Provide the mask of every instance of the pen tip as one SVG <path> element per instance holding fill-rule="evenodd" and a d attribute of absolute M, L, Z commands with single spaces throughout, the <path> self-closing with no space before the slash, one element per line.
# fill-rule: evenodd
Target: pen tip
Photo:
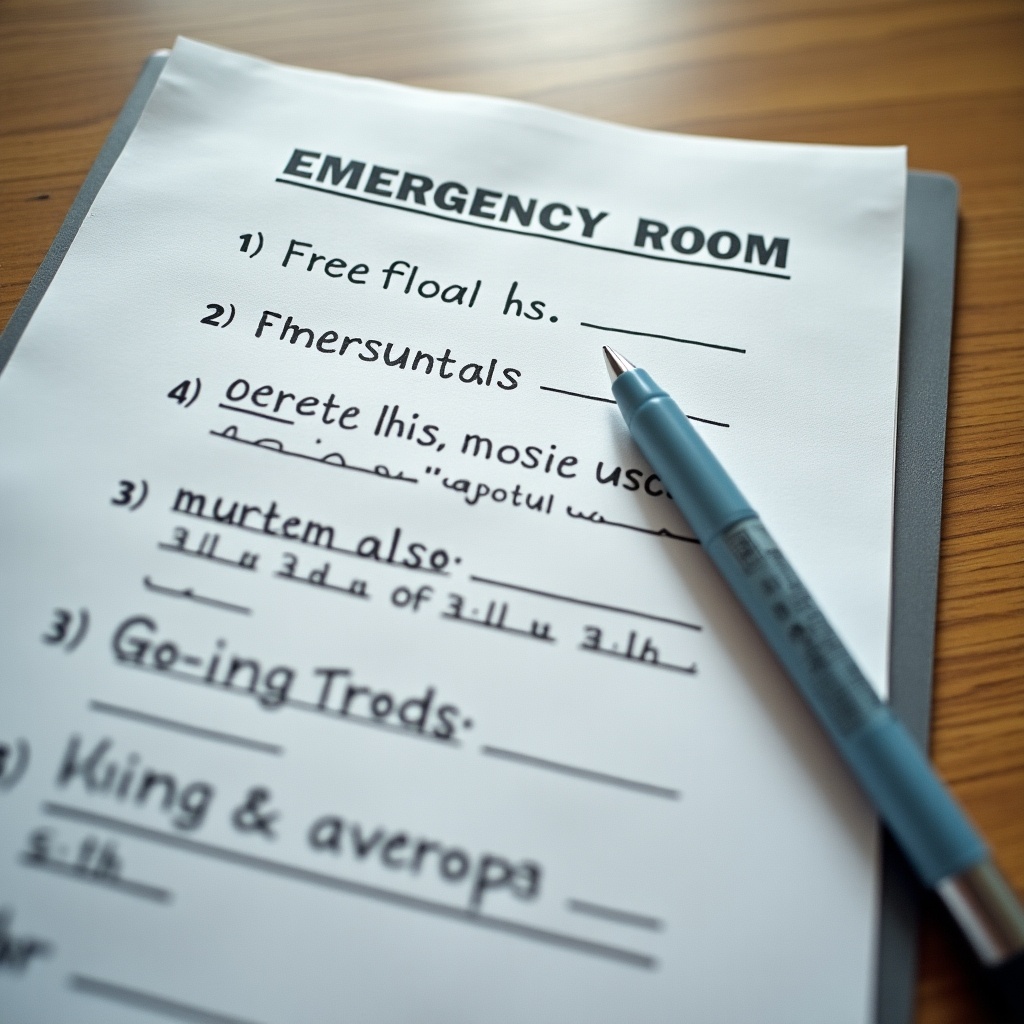
<path fill-rule="evenodd" d="M 624 373 L 630 370 L 635 369 L 634 365 L 613 349 L 608 346 L 603 346 L 604 353 L 610 377 L 613 382 Z"/>

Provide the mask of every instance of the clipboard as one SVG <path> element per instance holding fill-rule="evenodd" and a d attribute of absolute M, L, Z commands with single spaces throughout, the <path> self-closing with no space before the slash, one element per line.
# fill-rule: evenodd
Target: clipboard
<path fill-rule="evenodd" d="M 894 543 L 890 653 L 890 704 L 920 745 L 927 748 L 930 719 L 948 383 L 957 235 L 958 186 L 954 179 L 942 174 L 910 171 L 907 186 L 894 508 Z M 917 923 L 920 888 L 908 864 L 889 837 L 883 835 L 876 982 L 875 1019 L 881 1024 L 910 1024 L 913 1018 L 917 952 Z M 0 337 L 0 369 L 1 373 L 37 306 L 52 281 L 102 185 L 134 129 L 170 52 L 162 49 L 149 56 L 136 83 L 42 263 Z"/>

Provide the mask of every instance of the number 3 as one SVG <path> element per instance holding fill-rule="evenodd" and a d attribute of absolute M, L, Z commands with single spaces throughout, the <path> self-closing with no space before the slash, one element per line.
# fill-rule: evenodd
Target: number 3
<path fill-rule="evenodd" d="M 111 499 L 111 504 L 118 506 L 128 505 L 132 500 L 135 488 L 135 483 L 127 480 L 121 480 L 119 483 L 120 491 L 117 497 Z"/>
<path fill-rule="evenodd" d="M 68 628 L 72 621 L 73 617 L 71 612 L 65 609 L 54 609 L 54 621 L 51 627 L 51 631 L 43 635 L 43 642 L 50 644 L 58 644 L 62 642 L 66 639 L 68 632 Z"/>

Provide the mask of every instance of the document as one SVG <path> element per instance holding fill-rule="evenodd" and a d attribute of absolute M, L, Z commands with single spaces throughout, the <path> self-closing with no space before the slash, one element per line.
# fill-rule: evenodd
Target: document
<path fill-rule="evenodd" d="M 905 151 L 693 138 L 616 126 L 505 100 L 450 94 L 291 68 L 179 39 L 142 115 L 0 378 L 0 1015 L 6 1021 L 463 1022 L 467 1024 L 868 1022 L 873 1004 L 878 858 L 875 818 L 629 437 L 612 400 L 600 346 L 610 344 L 669 388 L 775 535 L 880 693 L 886 692 Z"/>

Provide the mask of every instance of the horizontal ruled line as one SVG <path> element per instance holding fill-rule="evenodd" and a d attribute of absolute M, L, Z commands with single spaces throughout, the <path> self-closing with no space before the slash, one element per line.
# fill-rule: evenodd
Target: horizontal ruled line
<path fill-rule="evenodd" d="M 174 588 L 154 583 L 149 575 L 143 578 L 143 586 L 150 592 L 169 597 L 188 600 L 210 607 L 246 615 L 252 614 L 252 608 L 220 599 L 198 594 L 191 588 Z"/>
<path fill-rule="evenodd" d="M 729 428 L 730 424 L 726 422 L 698 416 L 690 414 L 685 414 L 687 419 L 694 421 L 725 428 Z"/>
<path fill-rule="evenodd" d="M 541 385 L 540 390 L 567 395 L 568 396 L 577 397 L 589 400 L 612 404 L 616 404 L 615 399 L 609 397 L 595 396 L 563 389 Z"/>
<path fill-rule="evenodd" d="M 597 512 L 588 514 L 574 511 L 572 506 L 566 506 L 566 514 L 572 519 L 594 525 L 604 525 L 662 538 L 699 545 L 698 538 L 673 532 L 666 527 L 656 528 L 639 526 L 635 524 L 609 519 Z"/>
<path fill-rule="evenodd" d="M 651 667 L 688 675 L 695 675 L 697 670 L 696 665 L 686 666 L 634 657 L 625 652 L 581 644 L 578 649 L 591 653 L 597 654 Z"/>
<path fill-rule="evenodd" d="M 545 769 L 595 782 L 616 786 L 649 795 L 678 801 L 681 795 L 678 790 L 609 774 L 501 748 L 485 746 L 480 751 L 487 755 L 533 767 Z"/>
<path fill-rule="evenodd" d="M 564 389 L 541 385 L 539 388 L 541 390 L 594 401 L 616 404 L 614 398 L 610 398 L 586 394 Z M 723 421 L 718 421 L 707 418 L 689 414 L 685 414 L 687 419 L 711 425 L 729 428 L 730 424 Z"/>
<path fill-rule="evenodd" d="M 483 914 L 467 909 L 340 877 L 193 839 L 163 832 L 71 806 L 54 803 L 43 803 L 43 811 L 50 816 L 77 821 L 215 860 L 315 886 L 349 894 L 493 931 L 634 967 L 654 970 L 658 961 L 648 954 L 592 941 L 581 937 L 524 924 L 513 920 Z"/>
<path fill-rule="evenodd" d="M 616 923 L 653 930 L 661 930 L 663 926 L 663 921 L 655 917 L 605 906 L 587 901 L 575 899 L 568 899 L 567 906 L 570 911 L 595 917 Z"/>
<path fill-rule="evenodd" d="M 382 731 L 452 747 L 461 747 L 461 740 L 439 737 L 426 732 L 419 732 L 402 725 L 354 714 L 343 714 L 320 704 L 290 697 L 277 704 L 270 704 L 274 708 L 287 708 L 317 714 L 329 720 L 366 726 Z M 115 657 L 114 663 L 123 667 L 183 682 L 201 685 L 216 693 L 229 694 L 251 699 L 265 705 L 263 694 L 206 679 L 192 673 L 171 668 L 160 668 Z"/>
<path fill-rule="evenodd" d="M 544 590 L 524 586 L 475 575 L 470 575 L 470 580 L 481 583 L 583 606 L 629 615 L 649 620 L 678 626 L 700 632 L 704 628 L 697 624 L 644 612 L 629 608 L 591 601 Z"/>
<path fill-rule="evenodd" d="M 275 182 L 340 198 L 347 199 L 461 225 L 537 239 L 654 261 L 789 280 L 792 276 L 752 268 L 659 256 L 647 252 L 622 249 L 615 247 L 592 244 L 552 235 L 542 235 L 534 232 L 465 220 L 407 206 L 403 206 L 369 198 L 365 196 L 342 192 L 312 184 L 278 177 Z"/>
<path fill-rule="evenodd" d="M 206 728 L 121 706 L 93 700 L 89 704 L 90 709 L 94 711 L 201 738 L 270 754 L 279 755 L 284 753 L 283 748 L 278 745 Z"/>
<path fill-rule="evenodd" d="M 19 860 L 23 866 L 50 872 L 59 876 L 93 884 L 115 891 L 159 902 L 168 902 L 171 898 L 171 894 L 168 890 L 149 884 L 108 875 L 101 875 L 63 862 L 39 859 L 30 854 L 22 854 Z"/>
<path fill-rule="evenodd" d="M 219 403 L 218 407 L 224 409 L 245 414 L 288 425 L 294 425 L 294 421 L 292 420 L 263 413 L 253 410 L 224 403 Z"/>
<path fill-rule="evenodd" d="M 83 975 L 72 975 L 67 983 L 73 991 L 103 998 L 154 1013 L 195 1024 L 255 1024 L 255 1022 L 209 1010 L 136 989 Z"/>
<path fill-rule="evenodd" d="M 747 349 L 722 344 L 706 342 L 649 332 L 599 325 L 587 322 L 581 322 L 580 326 L 597 330 L 633 336 L 645 337 L 664 340 L 714 349 L 745 354 Z"/>

